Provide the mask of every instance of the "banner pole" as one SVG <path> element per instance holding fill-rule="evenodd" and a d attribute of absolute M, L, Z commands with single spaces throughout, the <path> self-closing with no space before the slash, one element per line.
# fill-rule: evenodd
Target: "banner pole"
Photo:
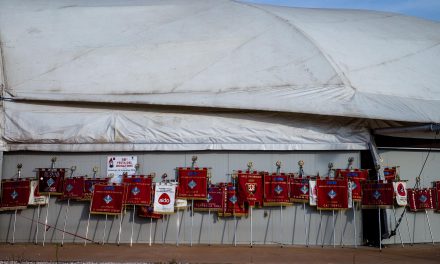
<path fill-rule="evenodd" d="M 332 214 L 333 230 L 333 246 L 335 249 L 335 215 L 334 210 L 332 210 Z"/>
<path fill-rule="evenodd" d="M 62 239 L 61 244 L 62 248 L 64 244 L 65 233 L 67 222 L 68 217 L 69 213 L 70 201 L 70 197 L 67 202 L 67 206 L 65 216 L 63 228 Z"/>
<path fill-rule="evenodd" d="M 338 218 L 340 219 L 339 223 L 341 230 L 341 246 L 343 249 L 344 245 L 344 241 L 343 239 L 344 237 L 344 233 L 342 221 L 342 212 L 340 209 L 338 213 Z"/>
<path fill-rule="evenodd" d="M 208 209 L 208 245 L 211 246 L 211 211 L 212 210 Z"/>
<path fill-rule="evenodd" d="M 133 241 L 134 225 L 135 217 L 136 205 L 133 205 L 133 214 L 132 218 L 131 231 L 130 243 L 130 247 L 132 247 Z"/>
<path fill-rule="evenodd" d="M 382 241 L 381 232 L 381 221 L 380 212 L 380 208 L 378 208 L 378 215 L 379 231 L 379 241 L 380 251 L 382 251 L 382 244 L 381 239 Z"/>
<path fill-rule="evenodd" d="M 431 228 L 431 226 L 427 210 L 425 208 L 425 213 L 428 224 L 429 229 L 431 238 L 432 240 L 432 244 L 435 245 L 433 235 Z"/>
<path fill-rule="evenodd" d="M 118 236 L 118 240 L 117 244 L 119 247 L 120 243 L 122 230 L 122 222 L 123 212 L 121 209 L 121 213 L 117 216 L 119 216 L 119 225 Z"/>
<path fill-rule="evenodd" d="M 279 237 L 280 241 L 280 246 L 283 247 L 282 236 L 282 217 L 283 219 L 282 210 L 282 205 L 280 205 L 280 229 L 279 227 L 280 235 Z"/>
<path fill-rule="evenodd" d="M 42 205 L 38 204 L 37 211 L 37 217 L 38 221 L 36 225 L 35 239 L 35 243 L 34 243 L 35 245 L 38 244 L 38 238 L 39 228 L 40 216 L 41 206 Z"/>
<path fill-rule="evenodd" d="M 309 246 L 308 241 L 308 224 L 307 220 L 306 209 L 305 203 L 304 201 L 303 206 L 304 219 L 305 231 L 305 235 L 306 247 L 308 247 Z"/>
<path fill-rule="evenodd" d="M 252 206 L 250 206 L 250 246 L 252 249 L 253 245 L 253 222 L 252 224 L 253 219 L 252 212 L 253 214 L 252 209 L 253 211 Z"/>
<path fill-rule="evenodd" d="M 357 230 L 356 213 L 356 204 L 353 199 L 352 202 L 353 215 L 354 227 L 354 245 L 356 249 L 357 247 Z"/>
<path fill-rule="evenodd" d="M 19 210 L 15 209 L 14 216 L 13 233 L 13 235 L 12 244 L 16 243 L 15 242 L 15 235 L 16 227 L 17 211 Z M 22 164 L 18 164 L 17 166 L 18 174 L 18 179 L 22 178 L 21 177 L 21 172 Z"/>
<path fill-rule="evenodd" d="M 150 248 L 152 244 L 152 221 L 153 221 L 151 216 L 150 220 L 149 235 L 149 244 Z"/>
<path fill-rule="evenodd" d="M 320 233 L 322 239 L 321 239 L 322 241 L 321 246 L 323 249 L 324 245 L 324 237 L 325 233 L 325 231 L 323 236 L 322 234 L 322 210 L 319 210 L 320 218 L 320 223 L 319 227 Z"/>
<path fill-rule="evenodd" d="M 47 229 L 48 216 L 49 212 L 50 202 L 51 194 L 49 191 L 48 200 L 48 204 L 46 210 L 45 223 L 43 237 L 43 242 L 42 244 L 44 248 L 45 245 L 45 241 Z"/>
<path fill-rule="evenodd" d="M 180 220 L 179 211 L 178 209 L 176 210 L 177 214 L 176 227 L 176 245 L 178 248 L 179 244 L 179 236 Z"/>
<path fill-rule="evenodd" d="M 193 222 L 194 212 L 193 207 L 194 209 L 194 199 L 192 199 L 191 208 L 191 223 L 190 238 L 190 244 L 191 248 L 193 244 Z"/>
<path fill-rule="evenodd" d="M 237 245 L 237 241 L 236 237 L 237 233 L 237 221 L 236 216 L 234 211 L 234 247 L 238 246 Z M 235 207 L 234 210 L 235 212 Z"/>
<path fill-rule="evenodd" d="M 161 220 L 162 237 L 162 244 L 164 244 L 165 240 L 165 236 L 164 221 L 165 216 L 164 214 Z"/>
<path fill-rule="evenodd" d="M 404 213 L 407 227 L 409 239 L 412 247 L 413 244 L 413 241 L 411 237 L 410 229 L 408 220 L 407 215 L 406 205 L 404 208 Z"/>
<path fill-rule="evenodd" d="M 103 234 L 102 240 L 102 244 L 103 246 L 105 242 L 105 238 L 106 228 L 107 224 L 108 214 L 105 214 L 105 220 Z"/>
<path fill-rule="evenodd" d="M 90 213 L 89 211 L 88 217 L 86 229 L 85 239 L 84 242 L 84 246 L 86 246 L 87 242 L 88 234 L 89 230 L 90 218 Z"/>
<path fill-rule="evenodd" d="M 398 227 L 397 229 L 400 240 L 402 248 L 404 247 L 404 245 L 400 231 L 400 230 Z M 393 213 L 395 221 L 396 226 L 397 225 L 397 221 L 396 214 L 395 206 L 393 204 L 392 210 L 393 208 Z"/>

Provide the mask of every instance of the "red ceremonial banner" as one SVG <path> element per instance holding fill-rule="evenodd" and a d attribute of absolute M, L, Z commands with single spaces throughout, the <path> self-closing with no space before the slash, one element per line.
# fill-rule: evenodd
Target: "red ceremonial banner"
<path fill-rule="evenodd" d="M 141 206 L 139 211 L 138 212 L 138 216 L 144 218 L 161 219 L 163 216 L 163 214 L 160 214 L 154 213 L 154 208 L 151 206 Z"/>
<path fill-rule="evenodd" d="M 1 202 L 1 207 L 0 205 L 1 210 L 8 210 L 25 209 L 28 205 L 30 193 L 30 179 L 8 179 L 6 180 L 2 180 L 1 185 L 2 189 Z"/>
<path fill-rule="evenodd" d="M 244 172 L 240 170 L 237 171 L 238 187 L 238 195 L 240 201 L 244 201 L 247 205 L 252 207 L 259 206 L 263 206 L 263 175 L 255 171 L 252 172 L 248 171 Z"/>
<path fill-rule="evenodd" d="M 85 200 L 91 200 L 93 194 L 94 188 L 94 186 L 97 184 L 106 184 L 109 182 L 109 178 L 86 178 L 85 181 L 83 197 L 82 199 Z"/>
<path fill-rule="evenodd" d="M 63 185 L 65 174 L 65 169 L 63 168 L 51 169 L 53 168 L 38 168 L 37 171 L 39 182 L 38 187 L 39 185 L 39 193 L 43 195 L 45 194 L 58 195 L 62 195 L 63 193 Z"/>
<path fill-rule="evenodd" d="M 78 200 L 82 199 L 84 195 L 85 179 L 84 177 L 74 177 L 70 178 L 66 178 L 64 181 L 63 188 L 63 192 L 62 199 L 73 199 Z"/>
<path fill-rule="evenodd" d="M 396 180 L 397 172 L 397 168 L 395 167 L 391 167 L 393 168 L 384 168 L 384 176 L 386 181 L 391 182 Z"/>
<path fill-rule="evenodd" d="M 221 184 L 211 185 L 208 188 L 208 197 L 206 201 L 202 200 L 198 200 L 194 201 L 194 211 L 218 211 L 222 210 L 223 188 L 224 184 L 220 183 Z"/>
<path fill-rule="evenodd" d="M 226 185 L 222 186 L 222 208 L 219 212 L 218 210 L 218 215 L 221 217 L 236 216 L 240 217 L 245 215 L 248 213 L 243 201 L 239 201 L 236 190 L 237 190 L 235 186 L 231 183 L 227 183 Z"/>
<path fill-rule="evenodd" d="M 177 190 L 177 194 L 176 198 L 185 199 L 202 200 L 206 200 L 208 192 L 207 190 L 208 182 L 208 168 L 197 168 L 197 167 L 193 169 L 189 168 L 177 168 L 177 180 L 179 184 Z"/>
<path fill-rule="evenodd" d="M 342 210 L 348 208 L 348 179 L 317 179 L 317 210 Z"/>
<path fill-rule="evenodd" d="M 368 179 L 368 170 L 356 169 L 337 169 L 336 172 L 336 177 L 340 177 L 350 179 L 354 178 L 364 181 Z"/>
<path fill-rule="evenodd" d="M 122 213 L 123 204 L 125 193 L 125 186 L 122 185 L 106 184 L 107 185 L 95 184 L 91 203 L 90 212 L 92 214 L 103 214 L 116 215 Z"/>
<path fill-rule="evenodd" d="M 435 209 L 434 208 L 434 200 L 433 202 L 434 189 L 407 189 L 408 195 L 409 207 L 410 205 L 410 211 L 429 210 Z"/>
<path fill-rule="evenodd" d="M 362 209 L 366 209 L 389 208 L 393 206 L 394 202 L 394 189 L 392 183 L 382 182 L 378 182 L 365 182 L 362 188 L 363 192 L 362 203 Z"/>
<path fill-rule="evenodd" d="M 123 183 L 126 187 L 127 192 L 125 198 L 124 204 L 129 205 L 151 205 L 152 183 L 152 176 L 136 175 L 132 176 L 123 176 Z"/>
<path fill-rule="evenodd" d="M 434 182 L 435 194 L 436 200 L 435 198 L 436 202 L 436 211 L 440 211 L 440 181 L 436 181 L 438 182 Z"/>
<path fill-rule="evenodd" d="M 263 206 L 272 206 L 291 205 L 289 197 L 289 175 L 283 173 L 279 174 L 275 174 L 270 175 L 265 173 L 263 180 L 264 180 L 264 193 Z"/>
<path fill-rule="evenodd" d="M 309 184 L 310 177 L 302 178 L 303 177 L 296 178 L 292 175 L 291 175 L 289 180 L 290 184 L 290 201 L 293 202 L 309 203 L 309 190 L 310 187 Z"/>

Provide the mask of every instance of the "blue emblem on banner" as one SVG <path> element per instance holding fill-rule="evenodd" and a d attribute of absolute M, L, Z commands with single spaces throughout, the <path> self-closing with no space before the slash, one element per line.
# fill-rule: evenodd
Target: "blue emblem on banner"
<path fill-rule="evenodd" d="M 237 198 L 235 195 L 233 196 L 228 200 L 234 204 L 237 202 Z"/>
<path fill-rule="evenodd" d="M 191 189 L 195 188 L 197 184 L 196 183 L 194 180 L 191 180 L 188 184 L 188 185 Z"/>
<path fill-rule="evenodd" d="M 212 197 L 209 193 L 207 197 L 207 202 L 209 203 L 212 199 Z"/>
<path fill-rule="evenodd" d="M 423 203 L 425 203 L 428 199 L 425 195 L 421 195 L 419 198 L 419 201 Z"/>
<path fill-rule="evenodd" d="M 328 194 L 328 196 L 332 199 L 336 197 L 337 193 L 332 189 Z"/>
<path fill-rule="evenodd" d="M 300 191 L 304 194 L 308 193 L 309 189 L 307 186 L 303 185 L 300 190 L 302 190 Z"/>
<path fill-rule="evenodd" d="M 71 192 L 72 191 L 74 187 L 70 184 L 69 183 L 66 187 L 66 190 L 67 192 Z"/>
<path fill-rule="evenodd" d="M 15 200 L 18 196 L 18 194 L 15 189 L 11 194 L 12 199 Z"/>
<path fill-rule="evenodd" d="M 275 192 L 279 195 L 283 190 L 283 188 L 281 186 L 277 185 L 274 190 L 275 190 Z"/>
<path fill-rule="evenodd" d="M 94 190 L 94 185 L 91 185 L 88 190 L 90 191 L 88 192 L 93 192 Z"/>
<path fill-rule="evenodd" d="M 55 182 L 51 177 L 48 181 L 47 179 L 47 183 L 48 187 L 51 187 Z"/>
<path fill-rule="evenodd" d="M 352 190 L 356 189 L 358 186 L 355 182 L 352 182 L 351 187 Z"/>
<path fill-rule="evenodd" d="M 136 185 L 131 191 L 132 194 L 136 196 L 136 195 L 140 193 L 140 191 L 138 187 Z"/>
<path fill-rule="evenodd" d="M 106 204 L 108 204 L 113 200 L 111 196 L 109 195 L 108 195 L 103 198 L 105 199 L 103 199 Z"/>
<path fill-rule="evenodd" d="M 373 197 L 377 200 L 381 197 L 381 193 L 377 190 L 373 193 Z"/>

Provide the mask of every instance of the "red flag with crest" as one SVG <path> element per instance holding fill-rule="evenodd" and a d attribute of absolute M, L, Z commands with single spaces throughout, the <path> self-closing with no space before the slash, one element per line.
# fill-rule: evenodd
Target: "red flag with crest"
<path fill-rule="evenodd" d="M 361 201 L 362 199 L 362 182 L 366 181 L 368 178 L 368 170 L 356 169 L 337 169 L 335 174 L 339 177 L 347 179 L 351 182 L 352 199 L 355 201 Z"/>
<path fill-rule="evenodd" d="M 84 195 L 85 179 L 84 177 L 74 177 L 70 178 L 66 178 L 64 181 L 63 188 L 63 192 L 62 199 L 71 199 L 78 200 L 82 199 Z"/>
<path fill-rule="evenodd" d="M 379 181 L 380 182 L 374 181 L 370 181 L 372 182 L 367 182 L 363 184 L 363 188 L 362 207 L 364 209 L 388 208 L 393 207 L 394 201 L 394 187 L 392 183 L 385 182 Z"/>
<path fill-rule="evenodd" d="M 240 201 L 238 196 L 237 194 L 237 190 L 236 186 L 232 183 L 226 183 L 222 188 L 222 208 L 219 212 L 218 210 L 218 215 L 222 217 L 234 216 L 243 216 L 247 214 L 248 213 L 243 201 Z"/>
<path fill-rule="evenodd" d="M 30 179 L 7 179 L 1 181 L 1 203 L 0 210 L 16 210 L 25 209 L 28 205 L 30 193 Z"/>
<path fill-rule="evenodd" d="M 291 205 L 289 195 L 289 175 L 282 173 L 278 174 L 274 173 L 270 175 L 265 173 L 264 177 L 264 191 L 263 206 L 272 206 Z"/>
<path fill-rule="evenodd" d="M 348 179 L 317 179 L 317 210 L 342 210 L 348 208 Z"/>
<path fill-rule="evenodd" d="M 123 178 L 123 183 L 126 187 L 126 192 L 124 204 L 131 205 L 147 205 L 151 204 L 152 190 L 152 176 L 137 175 L 129 176 L 125 175 Z"/>
<path fill-rule="evenodd" d="M 122 213 L 123 204 L 125 193 L 125 186 L 121 185 L 111 184 L 104 184 L 106 185 L 99 184 L 95 184 L 90 209 L 90 214 L 103 214 L 116 215 Z"/>
<path fill-rule="evenodd" d="M 293 173 L 290 177 L 289 181 L 290 185 L 290 201 L 295 202 L 308 203 L 310 199 L 310 187 L 309 180 L 310 182 L 310 177 L 296 177 Z"/>
<path fill-rule="evenodd" d="M 384 168 L 384 176 L 386 181 L 391 182 L 396 180 L 397 172 L 397 167 L 390 167 L 392 168 L 386 167 L 388 168 Z"/>
<path fill-rule="evenodd" d="M 434 209 L 434 200 L 433 202 L 434 189 L 428 188 L 424 189 L 407 189 L 409 205 L 411 211 L 429 210 Z"/>
<path fill-rule="evenodd" d="M 208 195 L 207 200 L 195 200 L 194 203 L 194 211 L 218 211 L 222 210 L 223 186 L 225 184 L 219 183 L 221 184 L 211 184 L 208 188 Z"/>
<path fill-rule="evenodd" d="M 95 184 L 106 184 L 109 182 L 109 178 L 86 178 L 85 180 L 84 187 L 83 200 L 91 200 L 93 193 Z"/>
<path fill-rule="evenodd" d="M 436 206 L 436 211 L 440 211 L 440 181 L 436 181 L 435 183 L 434 181 L 434 186 Z"/>
<path fill-rule="evenodd" d="M 237 172 L 238 188 L 238 192 L 239 200 L 247 203 L 250 207 L 259 206 L 263 206 L 263 178 L 262 174 L 261 174 L 256 171 L 243 171 L 239 170 Z"/>
<path fill-rule="evenodd" d="M 41 194 L 62 195 L 63 193 L 63 184 L 66 170 L 63 168 L 58 168 L 54 169 L 50 168 L 38 168 L 37 171 L 39 182 L 38 187 L 39 185 L 39 193 Z"/>
<path fill-rule="evenodd" d="M 185 168 L 179 167 L 177 170 L 178 184 L 179 182 L 177 193 L 177 198 L 182 199 L 206 200 L 208 192 L 207 192 L 209 168 L 199 168 L 197 167 L 193 169 L 189 168 Z"/>

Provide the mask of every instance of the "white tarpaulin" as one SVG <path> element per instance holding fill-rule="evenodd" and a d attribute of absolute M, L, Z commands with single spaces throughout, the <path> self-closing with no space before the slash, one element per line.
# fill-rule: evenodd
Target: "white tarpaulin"
<path fill-rule="evenodd" d="M 366 130 L 358 127 L 363 119 L 374 119 L 410 122 L 440 122 L 440 23 L 394 14 L 366 11 L 306 9 L 268 6 L 221 0 L 178 0 L 38 1 L 24 0 L 16 1 L 0 0 L 0 46 L 2 69 L 0 79 L 7 100 L 4 111 L 3 140 L 8 144 L 1 149 L 88 151 L 111 150 L 170 150 L 215 149 L 268 150 L 357 149 L 366 148 Z M 292 118 L 286 114 L 248 114 L 242 110 L 343 116 L 342 120 L 319 116 Z M 186 112 L 180 106 L 209 108 L 218 113 Z M 350 120 L 344 117 L 363 118 Z"/>

